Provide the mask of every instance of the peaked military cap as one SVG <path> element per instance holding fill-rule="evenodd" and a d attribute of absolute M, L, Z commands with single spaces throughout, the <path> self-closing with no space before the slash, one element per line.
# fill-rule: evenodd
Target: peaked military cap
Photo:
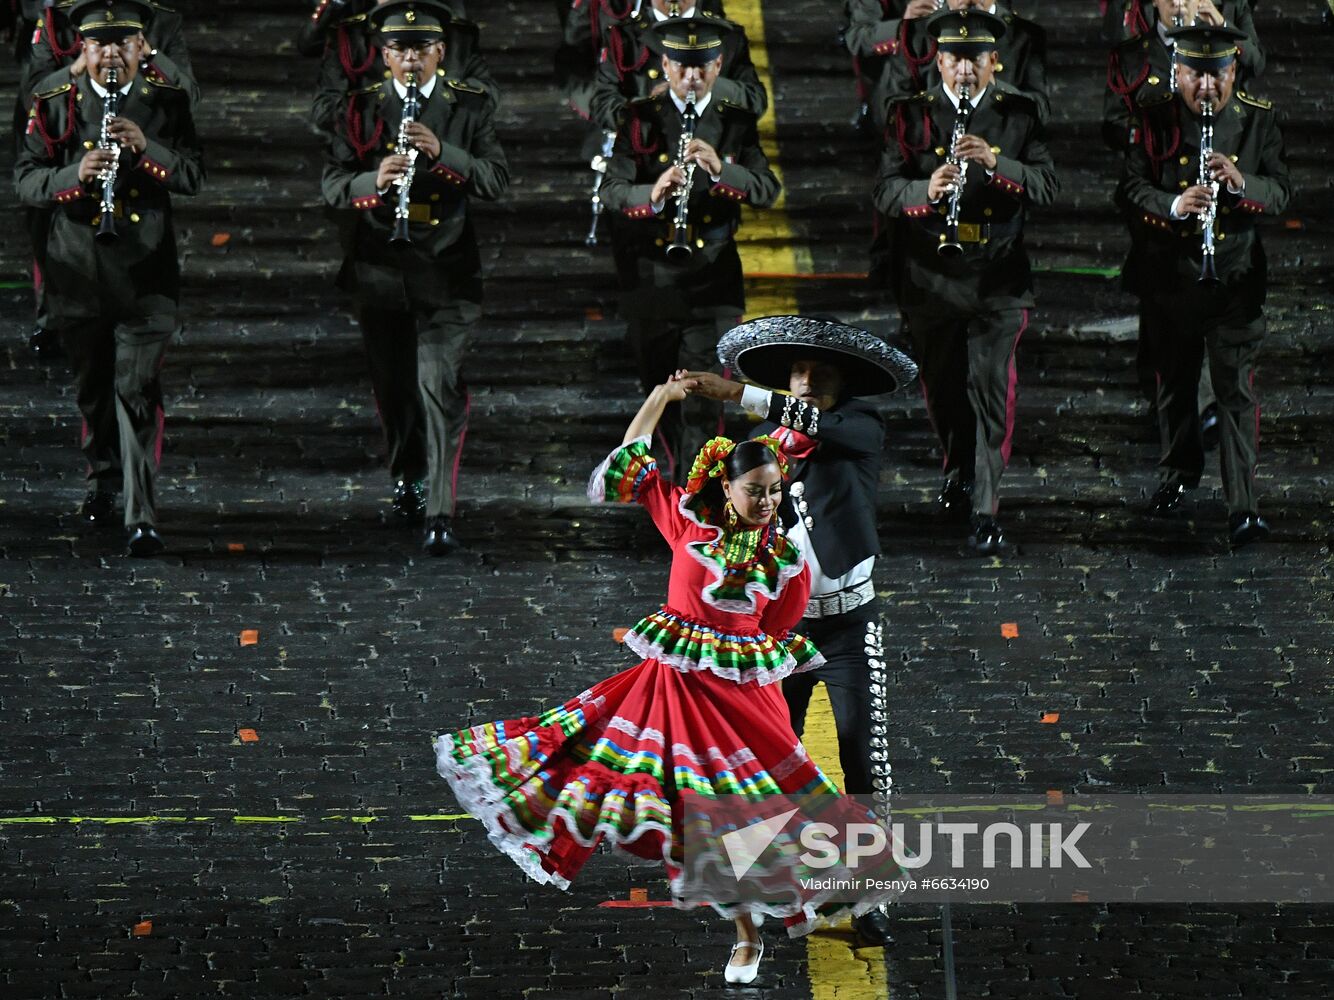
<path fill-rule="evenodd" d="M 1238 42 L 1248 38 L 1244 31 L 1224 25 L 1208 25 L 1201 24 L 1170 30 L 1166 33 L 1173 41 L 1178 61 L 1200 71 L 1214 71 L 1221 70 L 1234 61 L 1239 53 Z"/>
<path fill-rule="evenodd" d="M 152 6 L 140 0 L 83 0 L 72 5 L 69 11 L 69 20 L 82 37 L 97 39 L 119 39 L 145 30 L 152 18 Z"/>
<path fill-rule="evenodd" d="M 996 50 L 998 40 L 1006 33 L 1006 25 L 1003 19 L 995 15 L 973 8 L 967 8 L 957 11 L 945 10 L 932 15 L 927 23 L 927 30 L 935 38 L 940 51 L 968 56 L 974 56 Z"/>
<path fill-rule="evenodd" d="M 453 18 L 451 8 L 436 0 L 391 0 L 372 10 L 369 15 L 372 26 L 384 40 L 417 45 L 422 45 L 445 40 L 445 27 Z"/>
<path fill-rule="evenodd" d="M 683 65 L 690 66 L 703 66 L 723 55 L 723 39 L 738 28 L 723 18 L 697 16 L 692 18 L 677 17 L 654 23 L 644 35 L 644 43 L 653 51 Z"/>

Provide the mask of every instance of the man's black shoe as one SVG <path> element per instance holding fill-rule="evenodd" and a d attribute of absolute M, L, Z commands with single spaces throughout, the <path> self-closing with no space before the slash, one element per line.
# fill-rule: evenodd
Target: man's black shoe
<path fill-rule="evenodd" d="M 110 523 L 116 507 L 117 495 L 111 492 L 99 491 L 93 491 L 88 493 L 79 510 L 79 516 L 85 522 L 91 525 L 101 526 Z"/>
<path fill-rule="evenodd" d="M 425 553 L 434 557 L 440 557 L 458 549 L 461 545 L 453 532 L 450 518 L 443 516 L 432 517 L 428 522 L 423 545 L 423 549 Z"/>
<path fill-rule="evenodd" d="M 993 555 L 1000 551 L 1004 544 L 1004 535 L 1001 527 L 993 516 L 977 514 L 973 516 L 970 523 L 971 527 L 968 543 L 979 555 Z"/>
<path fill-rule="evenodd" d="M 44 361 L 54 361 L 63 358 L 64 354 L 59 337 L 55 332 L 38 327 L 30 334 L 28 345 L 32 354 Z"/>
<path fill-rule="evenodd" d="M 1232 514 L 1229 518 L 1229 532 L 1232 548 L 1238 548 L 1255 541 L 1265 540 L 1270 533 L 1270 529 L 1266 521 L 1256 513 L 1248 513 L 1241 512 Z"/>
<path fill-rule="evenodd" d="M 1220 436 L 1220 427 L 1217 403 L 1210 403 L 1201 414 L 1201 432 L 1203 444 L 1206 451 L 1212 451 L 1218 447 Z"/>
<path fill-rule="evenodd" d="M 1159 484 L 1144 513 L 1154 517 L 1168 517 L 1180 505 L 1188 489 L 1180 484 L 1172 483 Z"/>
<path fill-rule="evenodd" d="M 972 513 L 972 483 L 951 478 L 944 481 L 938 500 L 938 506 L 942 519 L 952 523 L 967 523 Z"/>
<path fill-rule="evenodd" d="M 139 524 L 130 529 L 127 542 L 127 554 L 132 557 L 139 558 L 148 558 L 159 554 L 165 550 L 165 544 L 161 537 L 153 526 L 148 524 Z"/>
<path fill-rule="evenodd" d="M 391 505 L 396 516 L 404 520 L 417 520 L 424 514 L 426 504 L 424 482 L 419 480 L 415 481 L 408 481 L 400 480 L 395 483 Z"/>
<path fill-rule="evenodd" d="M 893 944 L 893 940 L 888 917 L 881 909 L 875 909 L 854 919 L 852 923 L 861 946 L 870 947 L 885 947 Z"/>

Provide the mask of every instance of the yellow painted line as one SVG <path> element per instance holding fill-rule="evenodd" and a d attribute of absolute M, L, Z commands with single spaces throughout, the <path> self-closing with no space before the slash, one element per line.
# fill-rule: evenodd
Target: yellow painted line
<path fill-rule="evenodd" d="M 797 246 L 786 208 L 786 190 L 785 186 L 773 207 L 759 210 L 743 207 L 743 220 L 737 239 L 744 273 L 805 274 L 813 270 L 809 249 Z M 756 71 L 770 98 L 768 107 L 758 122 L 759 137 L 776 177 L 783 179 L 776 128 L 775 95 L 767 47 L 761 0 L 730 0 L 727 6 L 729 18 L 745 30 Z M 767 280 L 760 284 L 751 282 L 747 292 L 747 318 L 798 312 L 794 283 L 787 280 Z"/>
<path fill-rule="evenodd" d="M 835 929 L 818 930 L 806 937 L 807 967 L 813 1000 L 869 1000 L 889 997 L 888 979 L 883 948 L 855 948 L 855 937 L 849 924 Z M 838 755 L 836 728 L 826 686 L 820 683 L 816 688 L 809 705 L 803 740 L 810 756 L 826 774 L 844 784 Z"/>

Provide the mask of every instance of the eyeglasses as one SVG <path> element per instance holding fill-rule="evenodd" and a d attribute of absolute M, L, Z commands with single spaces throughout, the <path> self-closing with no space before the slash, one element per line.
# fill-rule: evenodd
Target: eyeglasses
<path fill-rule="evenodd" d="M 417 45 L 408 45 L 396 42 L 390 42 L 384 46 L 384 51 L 398 58 L 405 58 L 409 53 L 413 53 L 419 58 L 424 59 L 432 53 L 441 43 L 432 43 Z"/>

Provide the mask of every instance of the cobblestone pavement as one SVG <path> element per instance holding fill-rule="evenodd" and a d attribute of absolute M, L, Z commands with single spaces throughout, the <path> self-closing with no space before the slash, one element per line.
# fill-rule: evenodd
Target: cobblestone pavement
<path fill-rule="evenodd" d="M 697 997 L 718 994 L 730 932 L 721 921 L 657 906 L 666 888 L 652 872 L 597 858 L 570 895 L 531 885 L 492 851 L 434 773 L 429 741 L 437 730 L 530 711 L 628 664 L 609 634 L 656 604 L 666 583 L 662 549 L 635 511 L 590 509 L 581 484 L 633 411 L 636 395 L 613 312 L 608 255 L 584 250 L 587 175 L 576 155 L 580 137 L 548 86 L 556 23 L 549 3 L 483 3 L 515 179 L 510 198 L 479 210 L 492 296 L 471 365 L 475 397 L 459 524 L 474 554 L 448 563 L 419 559 L 416 534 L 385 525 L 387 484 L 357 333 L 328 293 L 335 241 L 317 203 L 319 151 L 301 116 L 314 66 L 291 53 L 303 3 L 185 4 L 206 102 L 199 115 L 211 162 L 207 193 L 180 209 L 189 323 L 167 361 L 168 439 L 160 490 L 170 557 L 142 565 L 119 557 L 119 538 L 82 532 L 71 516 L 84 492 L 72 389 L 64 371 L 28 359 L 24 248 L 17 225 L 0 236 L 0 438 L 0 617 L 0 972 L 4 997 Z M 892 401 L 877 583 L 887 602 L 897 786 L 911 792 L 1333 792 L 1329 454 L 1334 453 L 1327 54 L 1315 0 L 1265 0 L 1257 16 L 1273 67 L 1263 92 L 1285 107 L 1298 196 L 1291 214 L 1266 231 L 1275 277 L 1263 367 L 1263 502 L 1275 538 L 1234 556 L 1220 541 L 1224 514 L 1215 471 L 1173 526 L 1146 525 L 1134 512 L 1153 485 L 1154 450 L 1133 385 L 1132 305 L 1108 278 L 1069 270 L 1116 267 L 1123 247 L 1095 122 L 1101 65 L 1091 1 L 1029 4 L 1050 26 L 1062 199 L 1032 223 L 1043 310 L 1021 348 L 1018 440 L 1003 499 L 1015 547 L 1003 561 L 972 561 L 931 519 L 938 459 L 917 398 Z M 1327 997 L 1334 988 L 1334 910 L 1327 906 L 955 906 L 952 938 L 959 997 Z M 833 47 L 835 6 L 766 0 L 762 9 L 777 103 L 777 154 L 789 187 L 785 212 L 747 253 L 752 272 L 787 254 L 810 280 L 754 279 L 752 306 L 784 301 L 890 330 L 883 298 L 846 274 L 864 270 L 874 152 L 845 126 L 852 102 L 846 57 Z M 892 951 L 854 951 L 845 932 L 771 943 L 757 997 L 945 997 L 940 908 L 898 907 Z M 755 0 L 732 0 L 734 16 L 760 16 Z"/>

